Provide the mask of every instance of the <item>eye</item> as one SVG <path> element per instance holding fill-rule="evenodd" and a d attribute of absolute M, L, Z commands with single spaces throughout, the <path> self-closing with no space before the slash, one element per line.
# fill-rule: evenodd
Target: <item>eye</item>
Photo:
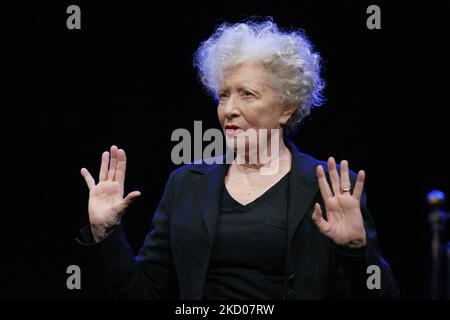
<path fill-rule="evenodd" d="M 244 96 L 253 96 L 255 95 L 251 92 L 247 90 L 244 90 L 243 93 Z"/>
<path fill-rule="evenodd" d="M 228 93 L 226 92 L 220 92 L 219 94 L 219 98 L 222 99 L 228 97 Z"/>

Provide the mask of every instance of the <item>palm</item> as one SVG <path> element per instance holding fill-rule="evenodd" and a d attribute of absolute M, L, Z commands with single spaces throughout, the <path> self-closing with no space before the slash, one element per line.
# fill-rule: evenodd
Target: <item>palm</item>
<path fill-rule="evenodd" d="M 341 176 L 337 173 L 336 166 L 333 158 L 329 158 L 328 164 L 332 187 L 331 189 L 326 179 L 324 171 L 322 167 L 318 165 L 317 172 L 321 194 L 325 205 L 327 216 L 327 221 L 323 218 L 321 209 L 319 204 L 316 204 L 315 209 L 313 214 L 313 218 L 320 231 L 339 245 L 361 246 L 366 244 L 364 224 L 360 207 L 360 199 L 362 192 L 364 181 L 364 172 L 360 171 L 352 194 L 349 189 L 351 186 L 349 176 L 348 162 L 344 161 L 341 164 Z"/>
<path fill-rule="evenodd" d="M 117 217 L 124 210 L 123 203 L 123 187 L 116 181 L 103 181 L 98 183 L 95 187 L 90 190 L 88 209 L 90 222 L 94 225 L 100 224 L 108 220 L 109 217 Z"/>
<path fill-rule="evenodd" d="M 102 158 L 99 176 L 99 182 L 95 185 L 95 181 L 89 172 L 84 168 L 80 171 L 85 179 L 90 191 L 88 207 L 90 224 L 94 227 L 98 227 L 107 228 L 118 224 L 121 216 L 128 205 L 141 194 L 137 191 L 132 192 L 123 199 L 124 191 L 124 185 L 126 166 L 126 155 L 123 149 L 119 149 L 115 146 L 111 146 L 110 154 L 106 151 L 102 154 Z"/>

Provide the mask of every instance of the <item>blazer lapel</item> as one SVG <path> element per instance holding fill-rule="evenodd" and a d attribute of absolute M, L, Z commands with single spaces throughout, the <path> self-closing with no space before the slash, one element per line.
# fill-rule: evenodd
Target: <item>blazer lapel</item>
<path fill-rule="evenodd" d="M 211 164 L 204 164 L 192 166 L 190 169 L 194 174 L 192 178 L 194 191 L 201 209 L 201 217 L 199 223 L 204 222 L 204 229 L 200 225 L 200 229 L 205 232 L 207 241 L 201 243 L 197 243 L 195 247 L 195 257 L 192 258 L 197 260 L 195 270 L 186 277 L 188 284 L 184 286 L 183 295 L 185 299 L 202 299 L 204 287 L 207 275 L 213 243 L 216 232 L 220 207 L 220 202 L 224 184 L 224 179 L 228 165 L 218 163 Z"/>
<path fill-rule="evenodd" d="M 291 151 L 292 157 L 291 170 L 291 174 L 289 178 L 288 223 L 288 249 L 290 249 L 296 229 L 305 216 L 308 211 L 312 206 L 312 203 L 319 190 L 318 183 L 315 171 L 316 167 L 319 162 L 313 158 L 300 152 L 290 140 L 285 139 L 286 144 Z"/>
<path fill-rule="evenodd" d="M 209 243 L 211 247 L 214 240 L 218 219 L 220 202 L 224 184 L 224 180 L 228 166 L 224 164 L 213 164 L 201 175 L 194 178 L 194 185 L 195 191 L 199 199 L 201 205 L 203 218 L 208 234 Z"/>

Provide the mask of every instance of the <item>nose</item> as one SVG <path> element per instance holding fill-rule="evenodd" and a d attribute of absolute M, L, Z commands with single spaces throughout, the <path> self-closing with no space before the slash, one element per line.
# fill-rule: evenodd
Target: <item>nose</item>
<path fill-rule="evenodd" d="M 240 115 L 240 111 L 238 103 L 237 103 L 235 95 L 231 94 L 223 103 L 223 112 L 226 118 L 234 118 L 239 116 Z"/>

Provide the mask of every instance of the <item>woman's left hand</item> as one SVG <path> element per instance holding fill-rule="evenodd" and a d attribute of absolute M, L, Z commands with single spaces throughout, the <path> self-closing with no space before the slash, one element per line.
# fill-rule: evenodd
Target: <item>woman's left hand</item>
<path fill-rule="evenodd" d="M 317 174 L 320 191 L 324 202 L 327 214 L 327 220 L 324 219 L 321 208 L 319 203 L 316 203 L 312 217 L 322 234 L 333 240 L 336 244 L 353 248 L 357 248 L 365 246 L 367 242 L 363 219 L 360 207 L 360 200 L 363 190 L 365 175 L 364 171 L 359 171 L 353 192 L 351 192 L 351 184 L 349 176 L 349 166 L 346 160 L 342 161 L 340 167 L 340 177 L 336 167 L 336 163 L 333 157 L 328 158 L 328 168 L 331 181 L 331 190 L 323 168 L 320 164 L 317 168 Z"/>

